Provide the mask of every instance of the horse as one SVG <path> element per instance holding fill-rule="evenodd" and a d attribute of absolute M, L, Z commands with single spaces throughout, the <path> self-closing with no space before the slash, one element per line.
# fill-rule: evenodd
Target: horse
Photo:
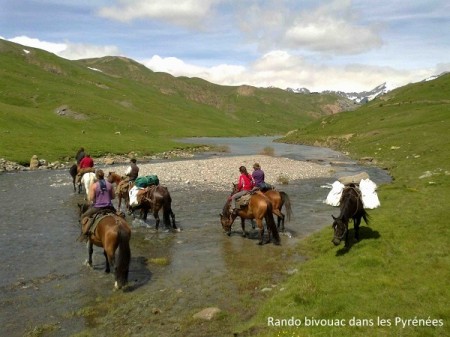
<path fill-rule="evenodd" d="M 277 228 L 283 232 L 285 229 L 284 225 L 286 216 L 281 212 L 283 205 L 287 213 L 287 219 L 289 222 L 292 215 L 292 211 L 290 199 L 287 193 L 282 191 L 278 191 L 272 188 L 261 192 L 272 202 L 272 210 L 273 214 L 277 216 Z M 238 184 L 233 184 L 233 190 L 232 194 L 237 193 Z"/>
<path fill-rule="evenodd" d="M 88 201 L 92 201 L 90 200 L 89 199 L 89 189 L 92 184 L 96 181 L 96 178 L 95 173 L 91 172 L 86 172 L 88 173 L 84 173 L 80 180 L 80 184 L 83 184 L 85 189 L 86 195 L 86 200 Z"/>
<path fill-rule="evenodd" d="M 75 193 L 77 191 L 76 184 L 76 178 L 78 170 L 78 168 L 77 164 L 73 164 L 70 169 L 69 171 L 72 178 L 73 184 L 73 188 Z M 82 187 L 81 182 L 78 185 L 78 194 L 82 193 L 81 192 Z"/>
<path fill-rule="evenodd" d="M 334 245 L 338 246 L 345 236 L 345 247 L 349 247 L 348 228 L 348 224 L 351 218 L 353 221 L 356 241 L 359 241 L 359 227 L 361 222 L 361 218 L 363 218 L 366 224 L 369 224 L 369 218 L 368 214 L 365 210 L 361 198 L 361 194 L 354 184 L 350 184 L 348 187 L 344 188 L 340 201 L 340 214 L 337 218 L 332 215 L 333 221 L 334 236 L 332 241 Z"/>
<path fill-rule="evenodd" d="M 140 200 L 139 205 L 135 206 L 130 206 L 131 211 L 134 212 L 134 210 L 141 209 L 142 219 L 146 221 L 149 210 L 152 210 L 152 213 L 156 221 L 156 229 L 158 229 L 160 222 L 159 212 L 162 208 L 163 212 L 163 222 L 166 228 L 172 227 L 175 231 L 177 228 L 175 221 L 175 215 L 172 210 L 171 203 L 172 203 L 172 199 L 168 190 L 167 187 L 160 185 L 153 185 L 147 187 L 143 189 L 138 192 L 138 200 Z"/>
<path fill-rule="evenodd" d="M 93 231 L 88 234 L 88 257 L 87 264 L 92 268 L 92 263 L 93 245 L 103 248 L 106 264 L 105 272 L 109 274 L 112 267 L 115 274 L 115 288 L 120 289 L 128 284 L 128 278 L 129 268 L 131 257 L 130 243 L 131 233 L 130 227 L 123 217 L 119 216 L 114 213 L 108 213 L 102 217 Z M 82 222 L 81 215 L 89 208 L 88 204 L 78 204 L 80 213 L 80 222 Z"/>
<path fill-rule="evenodd" d="M 129 191 L 130 189 L 133 185 L 133 183 L 130 184 L 127 180 L 124 180 L 124 178 L 118 174 L 114 172 L 109 172 L 107 179 L 110 183 L 115 183 L 116 185 L 116 194 L 118 198 L 118 210 L 122 210 L 121 209 L 122 198 L 125 202 L 125 207 L 128 211 L 130 207 L 129 202 Z"/>
<path fill-rule="evenodd" d="M 277 215 L 277 228 L 283 232 L 284 232 L 285 228 L 284 223 L 285 225 L 285 217 L 289 222 L 292 215 L 292 211 L 290 199 L 287 193 L 273 189 L 270 189 L 262 193 L 272 202 L 273 210 L 273 214 Z M 286 217 L 281 211 L 284 205 L 286 212 Z M 281 229 L 279 228 L 281 224 Z"/>
<path fill-rule="evenodd" d="M 250 198 L 248 205 L 238 210 L 238 215 L 241 219 L 241 224 L 243 232 L 243 237 L 247 236 L 245 229 L 245 219 L 254 219 L 259 229 L 259 245 L 263 245 L 264 229 L 263 219 L 265 219 L 269 231 L 266 243 L 271 242 L 270 234 L 272 233 L 274 240 L 274 244 L 279 245 L 280 243 L 280 238 L 273 216 L 273 209 L 271 201 L 260 191 L 256 191 Z M 236 216 L 232 216 L 231 209 L 231 204 L 232 200 L 230 196 L 224 205 L 222 213 L 220 213 L 220 218 L 222 227 L 229 237 L 231 234 L 231 227 Z"/>

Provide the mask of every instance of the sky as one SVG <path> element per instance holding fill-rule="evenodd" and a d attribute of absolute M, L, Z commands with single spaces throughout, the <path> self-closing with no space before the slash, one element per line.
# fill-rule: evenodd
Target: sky
<path fill-rule="evenodd" d="M 258 87 L 306 88 L 312 91 L 337 90 L 348 92 L 368 91 L 385 82 L 390 89 L 428 78 L 450 70 L 450 0 L 220 0 L 0 0 L 0 38 L 27 46 L 43 49 L 70 60 L 108 56 L 121 56 L 130 58 L 157 72 L 166 72 L 176 76 L 198 77 L 220 85 L 250 85 Z"/>

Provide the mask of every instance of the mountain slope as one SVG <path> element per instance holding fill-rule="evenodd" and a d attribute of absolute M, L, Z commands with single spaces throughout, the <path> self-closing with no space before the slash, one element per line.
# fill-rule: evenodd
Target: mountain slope
<path fill-rule="evenodd" d="M 66 60 L 44 51 L 0 40 L 0 133 L 3 139 L 0 145 L 0 157 L 26 163 L 33 154 L 52 160 L 73 155 L 77 148 L 84 146 L 95 156 L 111 153 L 127 153 L 133 150 L 145 155 L 187 145 L 174 143 L 173 138 L 191 136 L 237 136 L 271 134 L 280 134 L 301 126 L 321 116 L 342 110 L 336 95 L 317 95 L 303 96 L 272 88 L 264 89 L 246 86 L 237 87 L 216 85 L 197 78 L 174 77 L 164 73 L 156 73 L 132 60 L 120 57 L 110 57 L 73 61 Z"/>

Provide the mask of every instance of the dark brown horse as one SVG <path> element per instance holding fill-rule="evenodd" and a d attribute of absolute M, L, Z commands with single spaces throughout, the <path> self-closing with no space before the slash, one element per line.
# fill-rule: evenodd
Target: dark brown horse
<path fill-rule="evenodd" d="M 284 225 L 286 217 L 289 222 L 292 215 L 292 211 L 290 199 L 287 193 L 273 189 L 269 189 L 262 192 L 272 203 L 272 210 L 273 214 L 277 216 L 277 228 L 283 232 L 285 229 Z M 233 184 L 233 190 L 232 194 L 237 193 L 237 184 Z M 286 215 L 281 212 L 283 205 L 287 213 Z"/>
<path fill-rule="evenodd" d="M 99 221 L 93 232 L 89 232 L 87 237 L 88 243 L 88 258 L 87 263 L 92 268 L 92 263 L 93 245 L 103 248 L 103 252 L 106 260 L 106 265 L 105 272 L 109 273 L 112 267 L 115 273 L 115 287 L 119 289 L 128 284 L 129 267 L 131 258 L 130 243 L 131 231 L 130 227 L 123 217 L 119 216 L 114 213 L 109 213 L 102 217 Z M 88 208 L 88 204 L 79 204 L 80 217 Z M 86 218 L 79 220 L 82 224 L 86 222 Z"/>
<path fill-rule="evenodd" d="M 343 190 L 340 202 L 340 214 L 337 218 L 332 215 L 334 221 L 332 226 L 334 230 L 334 237 L 332 241 L 335 245 L 339 245 L 345 236 L 345 247 L 349 247 L 348 225 L 351 218 L 353 221 L 356 241 L 359 241 L 359 228 L 362 217 L 367 225 L 369 222 L 369 217 L 363 206 L 361 197 L 361 193 L 355 185 L 351 184 Z"/>
<path fill-rule="evenodd" d="M 168 190 L 167 187 L 160 185 L 153 185 L 143 189 L 138 192 L 137 197 L 139 204 L 140 205 L 134 206 L 129 207 L 134 213 L 134 210 L 141 209 L 142 220 L 146 220 L 148 213 L 151 210 L 156 222 L 156 229 L 158 229 L 160 222 L 159 212 L 162 208 L 163 214 L 163 222 L 166 228 L 172 227 L 175 231 L 177 228 L 175 221 L 175 215 L 172 210 L 171 203 L 172 203 L 172 199 Z"/>
<path fill-rule="evenodd" d="M 134 183 L 131 183 L 126 179 L 118 174 L 114 172 L 109 172 L 107 179 L 110 183 L 115 183 L 116 187 L 115 191 L 118 198 L 118 209 L 120 212 L 121 208 L 122 198 L 125 202 L 125 207 L 127 211 L 130 209 L 130 204 L 129 191 L 134 185 Z"/>
<path fill-rule="evenodd" d="M 77 191 L 76 182 L 76 178 L 78 170 L 78 168 L 77 164 L 73 164 L 70 169 L 69 171 L 72 178 L 73 184 L 73 188 L 75 193 Z M 82 189 L 82 185 L 80 181 L 78 184 L 78 193 L 80 194 Z"/>
<path fill-rule="evenodd" d="M 248 204 L 243 208 L 239 209 L 238 215 L 241 219 L 241 224 L 244 238 L 247 234 L 245 230 L 245 219 L 254 219 L 259 229 L 259 240 L 258 244 L 263 245 L 264 229 L 263 219 L 265 219 L 269 233 L 267 242 L 271 242 L 270 236 L 271 232 L 274 239 L 274 244 L 280 245 L 280 238 L 273 216 L 272 202 L 261 192 L 259 191 L 254 194 L 251 197 Z M 229 236 L 231 233 L 231 228 L 235 218 L 231 212 L 231 198 L 228 198 L 220 215 L 221 223 L 223 228 Z"/>

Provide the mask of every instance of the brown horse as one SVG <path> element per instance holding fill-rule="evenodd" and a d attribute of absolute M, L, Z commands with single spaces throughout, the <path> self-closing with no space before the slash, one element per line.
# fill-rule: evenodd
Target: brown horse
<path fill-rule="evenodd" d="M 292 215 L 292 211 L 290 199 L 287 193 L 273 189 L 270 189 L 263 192 L 266 197 L 272 202 L 272 210 L 273 214 L 277 216 L 277 228 L 283 232 L 285 229 L 284 225 L 286 216 L 281 211 L 284 205 L 287 215 L 287 219 L 289 222 Z M 233 190 L 232 194 L 237 193 L 237 184 L 233 184 Z M 281 229 L 280 227 L 281 224 Z"/>
<path fill-rule="evenodd" d="M 361 197 L 361 193 L 354 184 L 350 184 L 348 187 L 344 188 L 340 201 L 340 214 L 337 218 L 332 215 L 334 221 L 332 226 L 334 230 L 333 244 L 338 245 L 345 238 L 345 247 L 349 248 L 348 225 L 351 218 L 353 221 L 356 241 L 359 241 L 359 228 L 362 217 L 367 225 L 369 222 L 369 217 L 363 206 Z"/>
<path fill-rule="evenodd" d="M 270 236 L 271 232 L 274 239 L 274 244 L 279 245 L 280 243 L 280 238 L 273 216 L 272 203 L 262 192 L 258 191 L 251 196 L 248 205 L 238 210 L 238 216 L 241 217 L 241 224 L 243 232 L 243 237 L 247 236 L 245 229 L 245 219 L 254 219 L 259 229 L 259 245 L 263 245 L 264 229 L 263 219 L 265 219 L 269 231 L 268 236 L 267 243 L 271 241 Z M 229 236 L 231 233 L 231 227 L 235 218 L 231 212 L 231 198 L 228 198 L 220 215 L 221 223 L 223 228 Z"/>
<path fill-rule="evenodd" d="M 122 198 L 125 202 L 125 207 L 127 211 L 130 209 L 129 200 L 130 202 L 129 195 L 129 190 L 135 185 L 132 183 L 130 184 L 125 178 L 114 172 L 109 172 L 107 179 L 110 183 L 115 183 L 116 185 L 116 195 L 118 198 L 118 209 L 120 212 L 121 208 Z"/>
<path fill-rule="evenodd" d="M 130 244 L 131 230 L 124 218 L 119 216 L 114 213 L 109 213 L 101 218 L 93 232 L 89 232 L 87 237 L 88 243 L 88 258 L 87 263 L 92 268 L 92 263 L 93 245 L 103 248 L 103 252 L 106 260 L 106 265 L 105 272 L 109 273 L 111 267 L 115 272 L 115 288 L 120 289 L 128 284 L 128 278 L 129 268 L 131 257 Z M 89 204 L 78 204 L 81 218 L 82 214 L 87 210 Z M 80 219 L 81 223 L 85 223 L 86 219 Z M 117 257 L 115 251 L 118 250 Z"/>
<path fill-rule="evenodd" d="M 154 217 L 156 221 L 156 229 L 158 229 L 160 222 L 159 212 L 162 208 L 163 212 L 163 222 L 166 228 L 172 227 L 175 231 L 177 228 L 175 221 L 175 215 L 172 210 L 171 203 L 172 203 L 172 199 L 168 190 L 167 187 L 160 185 L 153 185 L 143 189 L 138 192 L 137 198 L 139 202 L 139 205 L 129 207 L 133 211 L 141 208 L 142 219 L 146 221 L 148 213 L 151 210 Z"/>
<path fill-rule="evenodd" d="M 290 199 L 287 193 L 273 189 L 263 192 L 266 197 L 272 202 L 273 210 L 273 214 L 277 215 L 277 228 L 283 232 L 284 232 L 285 228 L 284 223 L 285 225 L 285 217 L 289 222 L 292 215 L 292 211 Z M 281 211 L 284 205 L 286 212 L 286 217 Z M 281 229 L 279 228 L 281 223 Z"/>

